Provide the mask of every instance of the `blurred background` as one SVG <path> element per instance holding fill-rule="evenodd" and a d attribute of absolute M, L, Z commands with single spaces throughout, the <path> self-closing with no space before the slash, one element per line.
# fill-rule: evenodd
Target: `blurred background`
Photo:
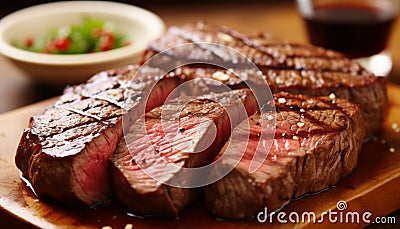
<path fill-rule="evenodd" d="M 217 5 L 221 5 L 229 8 L 229 4 L 239 5 L 260 4 L 272 4 L 282 2 L 295 2 L 292 0 L 250 0 L 246 1 L 232 0 L 228 2 L 221 0 L 211 0 L 195 1 L 173 0 L 166 1 L 154 0 L 119 0 L 113 2 L 118 2 L 131 4 L 142 7 L 148 9 L 157 9 L 161 7 L 174 8 L 183 8 L 192 7 L 207 6 L 211 8 Z M 2 1 L 0 4 L 0 15 L 1 17 L 9 13 L 19 9 L 38 4 L 51 2 L 55 2 L 57 1 L 41 0 L 20 0 L 16 1 Z"/>

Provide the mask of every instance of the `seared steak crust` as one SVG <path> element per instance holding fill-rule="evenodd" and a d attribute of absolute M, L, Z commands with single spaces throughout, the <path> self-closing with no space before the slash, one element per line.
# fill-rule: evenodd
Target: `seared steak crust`
<path fill-rule="evenodd" d="M 259 84 L 261 79 L 265 79 L 274 93 L 284 91 L 315 96 L 324 96 L 334 92 L 337 97 L 347 99 L 355 103 L 359 104 L 366 120 L 365 127 L 369 136 L 379 131 L 384 117 L 387 100 L 386 81 L 384 77 L 378 77 L 368 72 L 355 62 L 337 52 L 313 46 L 274 40 L 270 36 L 263 34 L 252 36 L 244 34 L 226 27 L 207 24 L 201 22 L 194 24 L 187 24 L 181 27 L 171 27 L 166 34 L 151 44 L 144 56 L 143 63 L 149 60 L 158 53 L 158 61 L 149 62 L 160 66 L 171 60 L 188 59 L 192 61 L 203 62 L 212 61 L 212 63 L 231 67 L 234 72 L 239 73 L 240 78 L 226 70 L 217 67 L 203 66 L 184 67 L 182 71 L 186 77 L 219 80 L 212 77 L 214 71 L 222 71 L 232 76 L 228 79 L 221 82 L 233 88 L 240 88 L 245 87 L 245 83 Z M 242 56 L 236 52 L 230 52 L 224 47 L 218 47 L 200 42 L 208 42 L 229 46 L 243 54 Z M 260 73 L 247 69 L 247 57 L 260 69 Z M 199 42 L 186 48 L 180 48 L 165 50 L 181 44 Z M 215 86 L 215 83 L 204 83 L 208 86 Z"/>
<path fill-rule="evenodd" d="M 205 95 L 197 98 L 189 97 L 180 97 L 148 112 L 142 120 L 138 120 L 130 129 L 129 133 L 125 134 L 115 153 L 111 159 L 114 165 L 113 174 L 113 185 L 117 198 L 135 214 L 146 215 L 161 215 L 178 216 L 179 211 L 199 195 L 199 189 L 174 187 L 162 183 L 160 179 L 167 182 L 173 179 L 178 179 L 180 187 L 186 187 L 195 179 L 192 175 L 186 176 L 180 173 L 183 168 L 201 167 L 210 163 L 230 136 L 230 125 L 236 126 L 239 122 L 255 112 L 258 108 L 255 98 L 249 89 L 243 89 L 222 93 Z M 152 176 L 145 173 L 142 168 L 152 171 Z M 241 114 L 239 107 L 243 105 L 246 110 Z M 182 102 L 189 102 L 181 109 Z M 206 175 L 196 179 L 207 179 Z M 214 124 L 217 132 L 212 132 Z M 153 179 L 156 174 L 160 180 Z M 165 161 L 174 165 L 170 167 Z M 178 121 L 176 115 L 180 111 Z M 228 111 L 232 115 L 229 120 Z M 212 133 L 216 134 L 214 140 Z M 145 127 L 142 126 L 145 120 Z M 167 113 L 162 115 L 162 111 Z M 235 99 L 237 95 L 239 100 Z"/>
<path fill-rule="evenodd" d="M 206 187 L 205 192 L 206 203 L 214 215 L 224 218 L 246 218 L 255 216 L 260 211 L 267 207 L 269 212 L 279 209 L 293 198 L 301 196 L 307 193 L 319 191 L 336 183 L 342 177 L 347 175 L 355 168 L 365 133 L 362 127 L 364 121 L 358 106 L 348 102 L 347 100 L 327 97 L 310 97 L 302 95 L 294 95 L 286 93 L 275 94 L 276 116 L 273 112 L 263 111 L 254 115 L 249 118 L 250 126 L 250 136 L 247 147 L 242 158 L 237 166 L 224 178 Z M 275 136 L 270 149 L 265 160 L 259 168 L 253 173 L 249 173 L 249 166 L 257 150 L 265 150 L 260 146 L 265 139 L 260 139 L 260 133 L 269 131 L 276 126 Z M 228 152 L 228 144 L 224 146 L 217 158 L 226 152 L 228 156 L 222 163 L 229 166 L 236 153 L 241 152 L 241 142 L 232 142 Z M 233 132 L 241 133 L 243 127 L 240 123 Z M 274 125 L 272 117 L 276 117 L 276 125 Z"/>
<path fill-rule="evenodd" d="M 31 183 L 35 191 L 39 196 L 69 203 L 77 203 L 90 206 L 102 202 L 107 201 L 111 194 L 110 184 L 109 157 L 114 151 L 122 135 L 121 117 L 129 111 L 124 109 L 125 91 L 131 90 L 131 96 L 144 96 L 149 80 L 153 80 L 162 73 L 159 69 L 147 68 L 142 70 L 145 74 L 131 81 L 139 67 L 134 65 L 129 67 L 101 72 L 90 79 L 87 83 L 71 87 L 65 89 L 64 93 L 54 105 L 47 108 L 42 115 L 33 116 L 20 141 L 15 159 L 17 167 L 22 171 L 22 175 Z M 149 109 L 159 106 L 170 92 L 177 86 L 180 80 L 176 78 L 166 77 L 157 84 L 155 90 L 151 92 L 147 105 Z M 146 102 L 137 100 L 133 106 L 132 112 L 145 109 Z"/>

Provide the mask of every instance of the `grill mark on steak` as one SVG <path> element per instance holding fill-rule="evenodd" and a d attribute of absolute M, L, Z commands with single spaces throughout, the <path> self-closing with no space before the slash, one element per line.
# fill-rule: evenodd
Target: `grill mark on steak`
<path fill-rule="evenodd" d="M 208 28 L 204 30 L 199 30 L 197 26 L 190 25 L 179 28 L 177 27 L 171 27 L 166 35 L 159 39 L 168 39 L 168 36 L 173 36 L 170 39 L 172 43 L 167 46 L 162 46 L 169 42 L 161 42 L 161 47 L 157 48 L 157 46 L 153 44 L 151 47 L 159 52 L 165 50 L 165 48 L 184 43 L 192 42 L 206 53 L 208 51 L 214 54 L 213 56 L 219 57 L 218 62 L 221 58 L 225 63 L 232 63 L 236 65 L 239 63 L 246 63 L 247 60 L 228 49 L 223 49 L 201 42 L 209 42 L 227 45 L 234 48 L 245 55 L 251 58 L 253 62 L 259 66 L 266 66 L 278 69 L 316 70 L 347 72 L 360 71 L 361 67 L 357 64 L 349 59 L 337 54 L 337 56 L 328 55 L 325 57 L 321 55 L 313 56 L 311 54 L 299 57 L 293 56 L 289 57 L 283 52 L 287 49 L 281 49 L 281 52 L 276 52 L 275 55 L 268 52 L 268 48 L 263 48 L 259 45 L 255 45 L 255 41 L 251 41 L 251 38 L 243 39 L 238 39 L 237 37 L 233 37 L 227 42 L 222 39 L 218 38 L 222 30 L 215 30 Z M 195 53 L 197 50 L 189 50 L 187 53 Z M 174 54 L 170 51 L 166 54 L 174 56 Z M 290 43 L 286 43 L 286 47 L 290 47 Z M 204 55 L 195 55 L 197 56 L 201 56 L 202 59 Z M 184 40 L 186 41 L 181 43 L 178 42 Z M 303 46 L 304 49 L 310 46 Z M 310 53 L 315 53 L 313 49 Z M 189 54 L 188 59 L 191 59 Z M 179 37 L 178 40 L 174 38 Z"/>
<path fill-rule="evenodd" d="M 111 123 L 109 123 L 103 120 L 102 118 L 83 111 L 72 108 L 64 107 L 56 103 L 54 106 L 55 108 L 64 109 L 73 112 L 82 116 L 86 116 L 95 119 L 97 121 L 101 122 L 106 125 L 111 125 Z"/>
<path fill-rule="evenodd" d="M 137 89 L 132 92 L 132 96 L 143 96 L 147 93 L 146 88 L 150 86 L 153 80 L 158 80 L 159 75 L 164 73 L 161 70 L 147 67 L 141 68 L 142 74 L 136 75 L 131 85 L 130 81 L 138 70 L 139 66 L 129 66 L 125 68 L 111 70 L 99 73 L 90 79 L 87 83 L 67 88 L 55 105 L 46 109 L 44 114 L 32 117 L 28 129 L 24 132 L 17 150 L 15 161 L 18 168 L 22 171 L 22 175 L 31 183 L 36 193 L 41 197 L 68 203 L 89 206 L 108 201 L 111 194 L 109 175 L 110 166 L 108 160 L 110 156 L 114 151 L 122 135 L 121 117 L 126 113 L 130 118 L 132 113 L 158 106 L 166 97 L 181 82 L 180 78 L 167 76 L 161 79 L 150 94 L 148 101 L 137 100 L 133 102 L 131 110 L 124 110 L 120 104 L 124 102 L 125 98 L 123 93 L 128 89 Z M 108 99 L 97 98 L 103 97 Z"/>
<path fill-rule="evenodd" d="M 260 36 L 247 36 L 239 32 L 223 26 L 215 26 L 199 22 L 194 26 L 172 27 L 169 32 L 178 35 L 182 38 L 190 42 L 207 41 L 211 41 L 217 43 L 224 43 L 234 47 L 238 45 L 238 42 L 244 45 L 255 48 L 256 50 L 265 54 L 273 58 L 277 58 L 289 56 L 294 57 L 305 57 L 309 58 L 318 57 L 322 59 L 337 59 L 345 57 L 341 54 L 331 50 L 327 50 L 309 45 L 310 46 L 286 42 L 283 45 L 281 41 L 274 40 L 270 37 Z M 198 34 L 201 33 L 198 37 L 194 36 L 194 34 Z M 227 38 L 226 35 L 232 36 Z M 290 53 L 292 50 L 293 54 Z"/>
<path fill-rule="evenodd" d="M 287 104 L 289 100 L 294 103 L 301 104 L 303 99 L 295 95 L 289 94 L 284 94 L 286 100 L 286 104 L 282 104 L 278 103 L 274 106 L 280 111 L 290 111 L 299 114 L 301 118 L 302 116 L 308 120 L 312 123 L 322 127 L 324 131 L 320 131 L 316 132 L 311 130 L 310 134 L 320 134 L 328 132 L 339 132 L 344 130 L 348 127 L 345 124 L 338 129 L 333 128 L 331 124 L 323 122 L 317 119 L 311 115 L 311 111 L 321 112 L 324 111 L 334 111 L 336 110 L 342 112 L 340 117 L 343 121 L 350 117 L 346 113 L 343 107 L 338 106 L 336 103 L 336 98 L 316 97 L 311 98 L 306 101 L 311 106 L 308 106 L 301 108 L 297 105 L 289 105 L 292 103 Z M 279 134 L 276 138 L 280 138 Z M 304 110 L 302 113 L 300 109 Z"/>
<path fill-rule="evenodd" d="M 118 108 L 122 108 L 125 107 L 121 104 L 123 104 L 122 102 L 118 102 L 114 100 L 108 98 L 104 96 L 101 96 L 95 95 L 90 97 L 94 99 L 102 100 L 111 104 L 120 107 Z"/>
<path fill-rule="evenodd" d="M 197 179 L 204 179 L 208 177 L 196 177 L 192 175 L 186 176 L 182 171 L 181 167 L 188 168 L 200 167 L 209 164 L 230 135 L 230 125 L 234 126 L 245 118 L 246 114 L 240 113 L 239 107 L 244 105 L 245 113 L 252 114 L 257 110 L 257 102 L 249 89 L 244 89 L 236 91 L 205 95 L 199 98 L 191 97 L 180 97 L 166 104 L 147 113 L 144 119 L 139 121 L 132 126 L 119 145 L 115 154 L 111 159 L 113 163 L 113 184 L 115 193 L 120 202 L 136 214 L 147 216 L 152 215 L 161 215 L 178 216 L 180 210 L 200 195 L 200 189 L 172 187 L 161 182 L 174 181 L 184 186 L 189 185 Z M 211 139 L 213 131 L 212 125 L 216 125 L 216 139 Z M 152 177 L 143 172 L 143 168 L 153 172 Z M 224 108 L 232 115 L 231 120 L 227 117 L 227 112 Z M 161 123 L 161 112 L 166 112 L 163 116 Z M 180 105 L 186 103 L 185 107 L 181 109 Z M 161 180 L 154 180 L 155 175 Z M 175 116 L 177 111 L 179 111 L 179 117 Z M 165 162 L 173 163 L 174 167 Z M 145 121 L 145 127 L 143 127 L 142 121 Z M 238 96 L 240 101 L 234 100 Z"/>
<path fill-rule="evenodd" d="M 311 192 L 320 191 L 334 184 L 342 177 L 347 175 L 355 168 L 365 133 L 361 127 L 363 120 L 361 113 L 357 106 L 343 99 L 336 99 L 334 105 L 329 98 L 322 98 L 322 106 L 331 106 L 332 112 L 320 115 L 328 117 L 325 122 L 331 124 L 332 129 L 341 131 L 336 131 L 312 134 L 311 129 L 324 128 L 308 119 L 304 121 L 304 126 L 296 127 L 296 122 L 302 121 L 298 116 L 297 109 L 290 111 L 291 101 L 306 110 L 306 101 L 314 98 L 302 95 L 297 95 L 300 100 L 290 100 L 296 96 L 285 93 L 280 93 L 275 96 L 276 112 L 276 134 L 266 159 L 254 173 L 249 173 L 249 166 L 264 139 L 260 139 L 260 133 L 275 127 L 267 117 L 274 114 L 268 111 L 263 111 L 254 115 L 249 118 L 250 128 L 250 136 L 246 150 L 240 162 L 227 176 L 205 188 L 205 194 L 206 204 L 214 215 L 221 218 L 246 218 L 253 217 L 265 207 L 271 212 L 282 207 L 289 200 Z M 241 149 L 237 148 L 240 144 L 232 142 L 231 149 L 226 144 L 215 160 L 219 159 L 222 154 L 227 154 L 225 159 L 221 159 L 223 164 L 230 165 Z M 304 128 L 310 132 L 306 137 L 297 135 L 298 128 Z M 297 136 L 296 138 L 278 138 L 280 132 Z M 240 133 L 244 128 L 239 124 L 233 132 Z M 261 118 L 264 122 L 264 128 L 257 124 Z M 280 103 L 278 98 L 285 98 L 288 103 Z M 348 124 L 345 129 L 340 129 L 345 123 Z M 349 118 L 342 119 L 343 115 Z M 286 106 L 285 111 L 281 109 Z"/>
<path fill-rule="evenodd" d="M 207 33 L 210 31 L 201 31 L 195 28 L 187 30 L 183 28 L 173 27 L 169 29 L 170 34 L 176 35 L 182 38 L 190 43 L 194 43 L 200 48 L 206 51 L 209 51 L 213 53 L 222 60 L 226 62 L 230 62 L 237 63 L 241 61 L 232 58 L 235 56 L 225 57 L 226 53 L 218 51 L 218 49 L 208 45 L 209 44 L 203 44 L 200 42 L 208 42 L 220 44 L 226 43 L 221 41 L 215 34 Z M 246 52 L 242 52 L 248 48 L 243 41 L 238 39 L 234 39 L 234 41 L 227 42 L 232 45 L 236 48 L 243 53 L 248 53 Z M 273 56 L 268 53 L 263 53 L 266 54 L 268 59 L 271 60 L 273 59 Z M 249 49 L 245 51 L 250 51 Z M 255 50 L 259 52 L 260 50 Z"/>
<path fill-rule="evenodd" d="M 34 133 L 39 136 L 44 136 L 42 137 L 50 136 L 75 127 L 93 122 L 98 122 L 91 118 L 87 117 L 80 119 L 79 122 L 69 123 L 62 123 L 66 125 L 53 125 L 55 119 L 49 118 L 56 113 L 60 113 L 66 117 L 69 121 L 78 119 L 81 117 L 79 114 L 73 113 L 67 110 L 62 110 L 54 108 L 49 108 L 45 111 L 44 115 L 31 117 L 31 120 L 29 125 Z M 47 127 L 42 124 L 49 123 Z"/>
<path fill-rule="evenodd" d="M 331 50 L 327 50 L 323 48 L 310 45 L 295 43 L 283 42 L 279 40 L 275 40 L 268 34 L 259 34 L 255 36 L 244 34 L 225 26 L 214 26 L 219 30 L 236 38 L 243 41 L 245 43 L 250 46 L 256 46 L 262 48 L 268 48 L 270 47 L 276 49 L 277 54 L 282 53 L 288 56 L 307 57 L 335 58 L 340 58 L 345 56 L 338 52 Z M 295 55 L 285 52 L 293 51 L 292 48 L 297 48 L 302 51 Z M 205 28 L 206 27 L 211 27 L 214 25 L 206 24 Z M 204 26 L 204 23 L 200 22 L 196 25 L 203 24 Z M 272 56 L 277 57 L 277 55 Z"/>
<path fill-rule="evenodd" d="M 242 34 L 227 27 L 221 26 L 219 31 L 228 34 L 233 37 L 239 40 L 244 44 L 248 46 L 253 47 L 262 52 L 275 58 L 281 58 L 282 56 L 297 57 L 315 58 L 316 57 L 323 59 L 337 59 L 344 58 L 344 55 L 334 51 L 321 48 L 309 45 L 300 44 L 285 42 L 284 44 L 280 41 L 269 40 L 264 36 L 257 36 L 253 37 Z"/>

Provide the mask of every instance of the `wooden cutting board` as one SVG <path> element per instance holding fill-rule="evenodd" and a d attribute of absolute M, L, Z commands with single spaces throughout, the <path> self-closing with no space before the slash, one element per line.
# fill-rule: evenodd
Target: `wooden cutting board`
<path fill-rule="evenodd" d="M 27 222 L 38 227 L 45 228 L 100 228 L 104 226 L 111 226 L 115 228 L 123 228 L 128 224 L 132 224 L 133 228 L 185 228 L 189 227 L 210 228 L 222 228 L 231 227 L 244 228 L 253 227 L 258 228 L 273 227 L 322 227 L 326 228 L 334 226 L 326 217 L 322 224 L 307 223 L 297 224 L 281 224 L 276 221 L 272 223 L 260 223 L 255 220 L 249 221 L 223 221 L 214 219 L 208 212 L 201 200 L 186 209 L 179 220 L 171 219 L 139 219 L 131 216 L 119 206 L 113 206 L 94 209 L 77 209 L 69 208 L 52 203 L 44 202 L 36 197 L 32 193 L 20 179 L 20 173 L 14 162 L 14 157 L 21 133 L 26 126 L 30 116 L 42 112 L 45 107 L 55 101 L 51 99 L 0 115 L 0 207 L 2 211 L 13 216 L 22 222 Z M 310 195 L 294 201 L 283 209 L 288 215 L 293 211 L 300 215 L 304 212 L 314 211 L 317 216 L 330 210 L 339 213 L 353 212 L 357 211 L 361 214 L 368 211 L 372 213 L 371 221 L 377 216 L 383 216 L 400 209 L 400 133 L 396 133 L 392 127 L 393 122 L 400 124 L 400 87 L 393 85 L 389 85 L 389 99 L 390 103 L 387 118 L 384 124 L 384 129 L 379 137 L 364 145 L 356 170 L 349 176 L 343 179 L 335 186 L 318 194 Z M 339 221 L 336 226 L 352 228 L 361 228 L 367 224 L 361 223 L 346 224 Z M 336 203 L 341 200 L 347 201 L 347 209 L 340 211 L 336 208 Z M 390 153 L 390 148 L 396 150 Z"/>

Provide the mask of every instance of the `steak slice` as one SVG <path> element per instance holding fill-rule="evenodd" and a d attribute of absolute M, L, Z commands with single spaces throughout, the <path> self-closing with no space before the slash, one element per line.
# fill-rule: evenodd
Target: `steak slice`
<path fill-rule="evenodd" d="M 132 110 L 128 111 L 124 108 L 125 93 L 128 89 L 133 97 L 138 98 L 146 95 L 149 82 L 162 74 L 160 70 L 146 67 L 142 69 L 140 77 L 132 79 L 139 68 L 138 66 L 129 66 L 129 67 L 101 72 L 90 79 L 87 83 L 71 87 L 65 89 L 64 93 L 54 105 L 47 108 L 43 114 L 31 117 L 28 128 L 23 132 L 16 154 L 15 161 L 18 168 L 22 171 L 22 175 L 30 182 L 35 192 L 41 197 L 47 198 L 72 204 L 77 204 L 89 206 L 108 201 L 111 194 L 109 157 L 114 151 L 122 136 L 121 116 L 145 109 L 146 101 L 136 100 L 132 105 Z M 180 79 L 171 77 L 163 77 L 150 94 L 147 104 L 148 110 L 162 104 L 167 95 L 179 84 Z"/>
<path fill-rule="evenodd" d="M 223 78 L 222 83 L 233 88 L 240 88 L 245 87 L 245 83 L 259 84 L 261 79 L 265 79 L 274 93 L 283 91 L 314 96 L 326 96 L 334 92 L 337 97 L 347 99 L 355 103 L 359 104 L 366 121 L 365 126 L 368 137 L 379 131 L 384 118 L 387 100 L 386 77 L 377 77 L 364 69 L 357 63 L 337 52 L 318 47 L 276 40 L 264 34 L 253 36 L 244 34 L 226 27 L 207 24 L 201 22 L 193 24 L 187 24 L 180 27 L 171 27 L 168 32 L 150 45 L 143 58 L 143 62 L 149 61 L 154 55 L 158 54 L 158 61 L 148 62 L 163 66 L 171 60 L 188 59 L 195 62 L 209 62 L 219 65 L 228 66 L 233 69 L 228 70 L 207 66 L 185 66 L 182 71 L 188 77 L 205 79 L 210 78 L 217 80 L 219 79 L 213 76 L 214 71 L 222 71 L 232 76 L 227 80 Z M 260 69 L 260 73 L 249 70 L 246 57 L 250 59 Z M 245 55 L 244 57 L 236 52 L 228 52 L 226 47 L 207 44 L 203 42 L 224 45 L 232 48 Z M 187 48 L 183 46 L 165 51 L 167 49 L 181 44 L 196 43 Z M 202 83 L 207 86 L 215 86 L 215 83 Z M 235 77 L 231 75 L 232 71 L 239 74 Z"/>
<path fill-rule="evenodd" d="M 292 199 L 303 195 L 307 193 L 320 191 L 336 183 L 342 177 L 347 175 L 355 168 L 365 133 L 362 127 L 363 119 L 359 107 L 343 99 L 334 99 L 326 97 L 312 97 L 283 93 L 275 94 L 276 116 L 273 112 L 263 111 L 254 115 L 249 118 L 250 128 L 249 142 L 234 141 L 226 144 L 217 157 L 221 159 L 223 165 L 230 166 L 241 150 L 244 143 L 248 144 L 246 149 L 239 163 L 227 176 L 205 188 L 205 195 L 206 203 L 213 214 L 223 218 L 242 218 L 253 217 L 267 206 L 269 212 L 280 209 Z M 255 153 L 261 153 L 268 156 L 264 161 L 258 160 L 262 164 L 254 173 L 249 172 L 251 162 Z M 276 126 L 275 136 L 272 142 L 271 148 L 262 147 L 264 141 L 271 141 L 271 139 L 260 139 L 260 134 L 270 132 Z M 247 132 L 240 123 L 232 132 L 240 134 Z M 224 160 L 219 157 L 226 153 Z M 264 152 L 258 152 L 266 149 L 270 151 Z M 276 124 L 272 118 L 276 117 Z"/>
<path fill-rule="evenodd" d="M 235 126 L 241 121 L 258 110 L 257 101 L 249 89 L 243 89 L 235 91 L 206 95 L 199 97 L 180 97 L 160 107 L 153 109 L 131 127 L 129 132 L 125 135 L 111 159 L 114 165 L 112 180 L 115 194 L 122 204 L 134 213 L 145 216 L 158 215 L 178 216 L 180 210 L 200 195 L 199 189 L 189 188 L 180 188 L 192 186 L 196 179 L 207 179 L 207 175 L 200 177 L 190 174 L 185 174 L 182 168 L 196 168 L 209 164 L 229 138 L 231 126 Z M 181 103 L 186 103 L 182 110 Z M 245 110 L 240 109 L 244 106 Z"/>

